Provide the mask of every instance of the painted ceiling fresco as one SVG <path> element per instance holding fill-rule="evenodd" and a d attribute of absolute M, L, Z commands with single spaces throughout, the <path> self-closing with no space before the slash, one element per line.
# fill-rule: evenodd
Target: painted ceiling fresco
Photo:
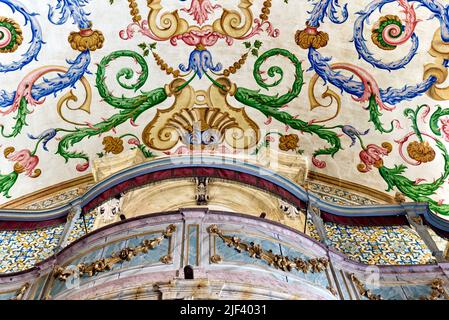
<path fill-rule="evenodd" d="M 401 192 L 411 200 L 429 202 L 432 211 L 442 216 L 449 216 L 449 104 L 449 89 L 445 87 L 449 63 L 449 5 L 443 0 L 356 0 L 219 0 L 46 0 L 32 1 L 0 0 L 0 141 L 2 156 L 0 163 L 0 203 L 5 202 L 42 188 L 89 173 L 93 160 L 139 148 L 147 158 L 196 152 L 255 154 L 267 147 L 304 155 L 310 160 L 312 170 L 392 193 Z"/>

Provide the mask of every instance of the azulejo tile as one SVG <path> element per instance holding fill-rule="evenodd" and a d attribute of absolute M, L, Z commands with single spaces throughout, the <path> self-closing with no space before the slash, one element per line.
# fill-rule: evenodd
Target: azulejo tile
<path fill-rule="evenodd" d="M 85 226 L 83 219 L 80 217 L 76 220 L 74 224 L 72 229 L 69 234 L 67 244 L 69 244 L 75 241 L 80 238 L 86 234 L 86 228 L 88 233 L 92 231 L 94 227 L 95 215 L 95 211 L 94 211 L 85 215 Z"/>
<path fill-rule="evenodd" d="M 409 227 L 403 226 L 367 227 L 338 225 L 334 223 L 325 223 L 326 234 L 331 245 L 351 259 L 362 263 L 384 265 L 406 265 L 427 264 L 435 262 L 434 257 L 421 238 L 417 235 L 415 231 Z M 319 241 L 319 237 L 314 227 L 312 222 L 308 219 L 308 227 L 313 238 Z"/>
<path fill-rule="evenodd" d="M 309 182 L 310 189 L 313 193 L 321 198 L 325 201 L 332 203 L 351 206 L 352 205 L 366 205 L 379 204 L 374 200 L 364 196 L 356 194 L 347 190 L 334 186 L 327 185 L 319 183 L 314 181 L 315 182 Z"/>
<path fill-rule="evenodd" d="M 52 255 L 59 241 L 65 225 L 58 225 L 60 226 L 51 227 L 29 231 L 0 231 L 0 273 L 10 273 L 25 270 L 33 267 L 36 263 L 45 259 Z"/>

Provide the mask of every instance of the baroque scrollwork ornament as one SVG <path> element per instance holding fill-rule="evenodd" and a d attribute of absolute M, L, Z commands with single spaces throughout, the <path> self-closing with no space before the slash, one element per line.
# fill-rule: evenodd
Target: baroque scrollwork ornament
<path fill-rule="evenodd" d="M 442 279 L 437 278 L 433 281 L 432 282 L 430 286 L 431 288 L 431 292 L 429 296 L 425 297 L 421 297 L 421 300 L 441 300 L 439 299 L 449 300 L 449 295 L 444 288 L 444 283 Z"/>
<path fill-rule="evenodd" d="M 235 236 L 227 236 L 219 229 L 217 225 L 213 225 L 208 228 L 209 233 L 214 236 L 218 236 L 229 247 L 233 248 L 240 253 L 247 252 L 251 258 L 263 260 L 270 266 L 286 272 L 291 272 L 294 270 L 300 271 L 304 273 L 312 272 L 313 273 L 319 273 L 325 271 L 329 264 L 328 258 L 314 258 L 306 260 L 299 258 L 292 258 L 278 254 L 273 253 L 271 250 L 264 250 L 260 244 L 251 243 L 247 243 Z M 212 263 L 217 263 L 221 262 L 221 256 L 214 256 L 210 258 Z"/>
<path fill-rule="evenodd" d="M 160 237 L 144 240 L 141 245 L 133 248 L 125 248 L 113 254 L 109 257 L 101 259 L 91 263 L 81 263 L 76 266 L 76 268 L 71 268 L 59 266 L 55 266 L 53 276 L 59 280 L 65 282 L 70 277 L 76 274 L 83 276 L 92 277 L 99 273 L 112 270 L 115 265 L 122 262 L 131 260 L 136 256 L 140 254 L 145 254 L 159 246 L 164 239 L 171 238 L 176 230 L 176 225 L 169 225 Z M 167 255 L 161 258 L 161 262 L 165 264 L 171 263 L 171 255 Z"/>
<path fill-rule="evenodd" d="M 166 255 L 162 257 L 161 257 L 160 261 L 165 264 L 171 264 L 173 261 L 173 257 L 170 255 Z"/>
<path fill-rule="evenodd" d="M 370 300 L 383 300 L 382 296 L 374 294 L 368 289 L 366 289 L 365 285 L 354 275 L 356 274 L 351 274 L 351 279 L 355 285 L 357 289 L 359 294 L 364 297 L 365 297 Z"/>
<path fill-rule="evenodd" d="M 188 21 L 180 17 L 178 9 L 172 12 L 162 12 L 164 8 L 160 0 L 151 0 L 146 3 L 149 9 L 147 21 L 145 23 L 149 37 L 155 40 L 161 41 L 165 41 L 169 40 L 175 44 L 177 40 L 181 40 L 187 44 L 196 46 L 200 44 L 207 45 L 214 45 L 218 39 L 226 39 L 229 43 L 233 39 L 238 39 L 246 36 L 250 33 L 253 26 L 253 17 L 252 8 L 254 0 L 240 0 L 238 6 L 238 10 L 223 9 L 221 16 L 210 24 L 204 24 L 208 19 L 207 11 L 195 9 L 203 2 L 209 0 L 192 0 L 199 4 L 190 8 L 187 12 L 191 14 L 199 25 L 191 26 Z M 133 2 L 132 7 L 131 14 L 135 23 L 140 20 L 137 14 L 138 7 Z M 213 12 L 219 6 L 211 6 L 209 10 Z M 268 19 L 267 13 L 266 8 L 264 18 Z"/>
<path fill-rule="evenodd" d="M 164 151 L 169 150 L 176 146 L 180 141 L 190 149 L 201 149 L 218 147 L 223 142 L 234 148 L 246 149 L 256 145 L 259 140 L 260 131 L 256 123 L 248 117 L 244 109 L 232 107 L 227 100 L 228 93 L 213 85 L 206 91 L 201 90 L 196 91 L 189 85 L 184 86 L 182 90 L 176 92 L 175 88 L 185 85 L 185 80 L 175 79 L 166 89 L 174 96 L 175 101 L 169 109 L 158 109 L 155 117 L 145 128 L 142 134 L 142 139 L 147 146 L 153 149 Z M 226 77 L 215 80 L 227 88 L 232 88 L 232 84 Z"/>
<path fill-rule="evenodd" d="M 216 264 L 218 264 L 222 262 L 223 260 L 223 258 L 219 255 L 213 255 L 210 259 L 211 263 Z"/>
<path fill-rule="evenodd" d="M 424 65 L 424 73 L 423 77 L 427 78 L 431 76 L 435 77 L 436 81 L 434 85 L 431 87 L 427 93 L 432 99 L 439 101 L 445 101 L 449 100 L 449 87 L 438 87 L 438 84 L 443 84 L 446 80 L 448 76 L 448 70 L 444 63 L 449 57 L 449 41 L 444 41 L 441 36 L 442 32 L 440 27 L 435 31 L 429 52 L 430 55 L 435 58 L 435 62 Z"/>
<path fill-rule="evenodd" d="M 297 153 L 300 134 L 312 135 L 314 148 L 311 152 L 312 165 L 319 169 L 325 169 L 328 161 L 350 148 L 358 148 L 360 161 L 352 169 L 354 175 L 376 172 L 385 183 L 388 191 L 399 192 L 414 202 L 427 202 L 434 213 L 449 217 L 449 205 L 445 203 L 440 191 L 449 177 L 449 157 L 445 143 L 449 141 L 449 108 L 424 106 L 401 114 L 401 104 L 427 94 L 433 101 L 449 101 L 449 95 L 444 85 L 448 75 L 449 33 L 448 5 L 441 1 L 417 0 L 399 0 L 377 1 L 361 4 L 354 19 L 349 19 L 348 6 L 357 4 L 350 2 L 342 4 L 335 0 L 313 0 L 309 2 L 303 29 L 294 34 L 286 28 L 278 31 L 272 23 L 272 14 L 282 6 L 292 6 L 292 2 L 241 0 L 229 3 L 206 0 L 192 0 L 167 4 L 160 0 L 147 0 L 145 9 L 137 0 L 127 0 L 130 24 L 118 34 L 124 42 L 136 36 L 153 43 L 139 43 L 142 55 L 129 48 L 105 53 L 100 61 L 92 62 L 92 52 L 101 50 L 106 40 L 105 34 L 93 28 L 88 1 L 65 0 L 49 6 L 47 20 L 54 25 L 62 25 L 71 20 L 77 28 L 64 43 L 75 55 L 62 64 L 31 67 L 41 53 L 44 42 L 42 22 L 44 18 L 15 1 L 2 0 L 14 15 L 22 15 L 27 24 L 19 25 L 15 17 L 0 16 L 0 51 L 9 62 L 0 64 L 0 73 L 7 75 L 29 66 L 31 71 L 20 80 L 14 90 L 0 92 L 0 114 L 9 119 L 0 123 L 0 133 L 3 139 L 29 138 L 35 146 L 30 149 L 16 148 L 19 152 L 10 155 L 11 169 L 0 174 L 0 191 L 4 197 L 10 197 L 10 191 L 22 177 L 37 178 L 50 173 L 36 169 L 42 152 L 56 153 L 80 172 L 88 170 L 91 156 L 105 156 L 92 150 L 77 150 L 86 140 L 106 136 L 105 151 L 116 154 L 130 148 L 143 150 L 146 158 L 154 157 L 152 150 L 170 154 L 189 154 L 207 149 L 236 153 L 246 149 L 257 148 L 261 141 L 260 126 L 250 117 L 254 111 L 267 118 L 264 125 L 269 126 L 274 121 L 295 133 L 284 134 L 279 144 L 279 149 Z M 414 60 L 424 42 L 418 40 L 422 30 L 416 27 L 427 23 L 422 16 L 427 10 L 439 26 L 430 42 L 430 63 L 425 65 L 423 78 L 396 88 L 388 86 L 375 70 L 388 71 L 396 76 Z M 360 59 L 356 64 L 324 56 L 321 51 L 335 41 L 331 27 L 352 21 L 353 36 L 352 48 Z M 35 111 L 42 112 L 46 97 L 61 94 L 55 109 L 65 126 L 43 128 L 38 132 L 24 132 Z M 296 115 L 291 105 L 300 102 L 306 64 L 314 74 L 308 84 L 309 111 L 333 106 L 337 109 L 327 116 L 305 119 L 308 112 Z M 343 111 L 342 94 L 348 94 L 354 102 L 351 106 L 360 104 L 366 111 L 370 122 L 365 124 L 335 123 Z M 89 121 L 93 107 L 93 94 L 88 74 L 96 63 L 95 87 L 109 113 L 94 122 Z M 278 47 L 265 48 L 261 34 L 276 39 L 284 29 L 301 50 L 297 53 Z M 150 69 L 145 58 L 152 55 L 156 64 L 172 82 L 147 91 Z M 439 176 L 407 178 L 409 166 L 422 168 L 437 162 L 442 164 Z M 245 51 L 228 50 L 234 62 L 225 68 L 214 50 L 219 42 L 228 48 L 236 43 L 245 45 Z M 173 47 L 188 47 L 188 54 L 183 61 L 167 61 L 160 43 Z M 257 88 L 248 88 L 229 79 L 238 72 L 243 73 L 247 67 L 251 69 Z M 70 89 L 80 84 L 85 92 L 85 98 L 78 109 L 68 104 L 79 99 Z M 134 65 L 122 68 L 112 77 L 106 73 L 114 69 L 108 65 L 129 60 Z M 413 131 L 397 141 L 396 136 L 404 129 L 404 116 L 410 120 Z M 193 87 L 194 81 L 210 81 L 206 90 L 198 90 Z M 125 127 L 128 122 L 134 131 L 117 137 L 113 135 Z M 395 152 L 399 153 L 401 162 L 388 166 Z M 379 142 L 368 144 L 366 140 L 376 133 Z M 318 82 L 326 85 L 325 90 L 317 97 Z M 76 122 L 64 113 L 73 111 L 79 116 Z M 388 51 L 402 56 L 389 61 Z M 145 113 L 151 116 L 143 123 L 137 123 Z M 25 35 L 30 37 L 27 48 L 23 48 Z M 386 12 L 379 17 L 374 15 L 382 8 Z M 171 97 L 174 102 L 171 106 L 163 106 Z M 114 95 L 117 88 L 128 92 Z M 269 91 L 277 89 L 286 91 L 274 94 Z M 117 83 L 114 88 L 109 82 L 111 78 Z M 156 117 L 149 111 L 157 107 Z M 25 51 L 22 55 L 16 54 L 19 48 Z M 252 67 L 248 65 L 253 56 L 255 60 Z M 392 139 L 398 144 L 398 149 L 393 146 Z M 366 38 L 368 25 L 371 36 Z M 287 76 L 287 66 L 293 73 Z M 281 65 L 270 64 L 281 60 Z M 130 137 L 127 143 L 120 139 Z"/>

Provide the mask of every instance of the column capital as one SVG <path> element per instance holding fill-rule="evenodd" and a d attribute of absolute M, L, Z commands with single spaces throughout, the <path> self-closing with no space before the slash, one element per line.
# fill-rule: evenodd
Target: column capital
<path fill-rule="evenodd" d="M 81 214 L 82 210 L 81 206 L 80 204 L 76 204 L 71 206 L 67 215 L 67 222 L 72 220 Z"/>

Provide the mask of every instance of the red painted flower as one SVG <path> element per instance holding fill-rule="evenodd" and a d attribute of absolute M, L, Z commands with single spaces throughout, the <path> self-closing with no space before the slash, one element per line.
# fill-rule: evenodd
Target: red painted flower
<path fill-rule="evenodd" d="M 449 118 L 444 118 L 446 119 L 441 119 L 441 131 L 445 140 L 445 141 L 449 142 Z"/>
<path fill-rule="evenodd" d="M 84 164 L 78 164 L 76 165 L 76 169 L 77 171 L 82 172 L 86 171 L 89 167 L 89 162 L 85 162 Z"/>
<path fill-rule="evenodd" d="M 19 151 L 15 152 L 15 149 L 12 147 L 5 149 L 4 153 L 6 158 L 11 161 L 16 162 L 14 166 L 14 171 L 18 173 L 24 173 L 30 177 L 34 178 L 38 177 L 41 173 L 41 169 L 35 169 L 39 162 L 38 156 L 32 155 L 30 151 L 26 149 Z"/>
<path fill-rule="evenodd" d="M 365 149 L 361 151 L 359 155 L 362 162 L 357 167 L 360 172 L 365 173 L 369 172 L 374 167 L 379 168 L 383 166 L 383 161 L 382 157 L 388 155 L 392 150 L 392 145 L 386 142 L 381 145 L 383 146 L 379 146 L 372 144 L 368 145 Z"/>
<path fill-rule="evenodd" d="M 135 146 L 139 146 L 141 144 L 139 140 L 136 138 L 131 138 L 128 140 L 128 144 L 135 145 Z"/>
<path fill-rule="evenodd" d="M 320 169 L 322 169 L 326 168 L 327 165 L 325 161 L 320 160 L 314 156 L 313 158 L 312 156 L 312 162 L 314 166 Z"/>

